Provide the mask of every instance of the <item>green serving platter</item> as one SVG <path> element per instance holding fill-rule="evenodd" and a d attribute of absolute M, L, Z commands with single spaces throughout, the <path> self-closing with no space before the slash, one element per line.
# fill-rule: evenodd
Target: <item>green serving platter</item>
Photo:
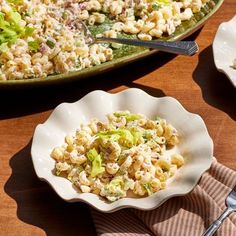
<path fill-rule="evenodd" d="M 45 78 L 37 78 L 21 80 L 16 80 L 0 81 L 0 89 L 17 88 L 33 87 L 46 86 L 55 84 L 64 83 L 75 80 L 79 80 L 93 76 L 122 66 L 129 63 L 140 59 L 148 56 L 152 54 L 157 52 L 157 50 L 153 50 L 146 48 L 133 46 L 123 45 L 121 48 L 113 50 L 114 57 L 113 60 L 93 67 L 84 69 L 79 71 L 64 73 L 63 74 L 51 75 Z M 165 37 L 160 38 L 160 40 L 170 41 L 174 41 L 181 40 L 187 37 L 192 34 L 204 25 L 209 18 L 219 9 L 222 4 L 224 0 L 212 0 L 204 6 L 199 13 L 194 14 L 194 15 L 190 20 L 182 22 L 182 23 L 171 36 Z M 112 23 L 107 21 L 100 26 L 92 27 L 90 28 L 91 32 L 95 34 L 100 33 L 106 29 L 109 28 Z M 123 34 L 122 37 L 131 37 L 131 36 Z"/>

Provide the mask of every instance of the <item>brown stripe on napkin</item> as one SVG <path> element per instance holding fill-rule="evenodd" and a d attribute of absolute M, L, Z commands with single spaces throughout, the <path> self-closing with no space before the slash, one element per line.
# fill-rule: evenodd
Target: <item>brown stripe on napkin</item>
<path fill-rule="evenodd" d="M 117 211 L 113 213 L 104 214 L 95 210 L 92 210 L 93 219 L 95 223 L 96 229 L 98 235 L 108 236 L 112 235 L 133 236 L 145 236 L 154 235 L 146 226 L 142 221 L 138 219 L 134 213 L 126 209 L 118 211 Z"/>
<path fill-rule="evenodd" d="M 236 184 L 236 172 L 220 164 L 214 159 L 211 167 L 208 172 L 204 173 L 200 181 L 191 193 L 184 196 L 172 198 L 156 209 L 149 211 L 144 211 L 133 209 L 125 209 L 112 213 L 101 213 L 91 208 L 91 213 L 95 224 L 96 230 L 98 235 L 107 236 L 136 236 L 140 235 L 175 236 L 200 236 L 209 225 L 222 213 L 225 208 L 225 199 L 230 191 Z M 219 230 L 218 230 L 216 235 L 221 236 L 236 236 L 236 213 L 233 213 L 226 219 Z"/>

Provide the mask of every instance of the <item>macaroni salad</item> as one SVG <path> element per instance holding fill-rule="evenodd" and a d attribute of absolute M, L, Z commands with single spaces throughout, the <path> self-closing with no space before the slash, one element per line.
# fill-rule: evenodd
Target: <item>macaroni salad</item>
<path fill-rule="evenodd" d="M 65 142 L 62 146 L 54 148 L 51 153 L 51 157 L 56 160 L 55 169 L 55 174 L 66 178 L 71 181 L 78 190 L 84 193 L 93 193 L 104 197 L 111 202 L 126 197 L 129 192 L 138 196 L 148 196 L 166 187 L 167 180 L 176 173 L 177 169 L 184 165 L 184 158 L 179 153 L 168 155 L 166 150 L 172 148 L 178 144 L 179 140 L 177 130 L 164 119 L 158 117 L 153 120 L 149 119 L 141 114 L 133 114 L 128 111 L 118 111 L 108 115 L 107 114 L 108 122 L 102 122 L 96 119 L 91 120 L 87 125 L 82 124 L 80 128 L 72 135 L 65 136 Z"/>
<path fill-rule="evenodd" d="M 171 35 L 182 22 L 191 18 L 193 14 L 199 12 L 204 5 L 211 0 L 86 0 L 70 0 L 66 1 L 60 0 L 0 0 L 0 80 L 11 80 L 36 78 L 44 78 L 49 75 L 79 70 L 97 65 L 113 59 L 113 49 L 121 46 L 116 44 L 111 45 L 97 44 L 90 45 L 86 38 L 81 22 L 89 26 L 98 25 L 103 23 L 108 19 L 112 22 L 111 26 L 102 34 L 107 37 L 118 37 L 122 33 L 134 35 L 141 40 L 149 40 L 161 37 L 163 35 Z"/>

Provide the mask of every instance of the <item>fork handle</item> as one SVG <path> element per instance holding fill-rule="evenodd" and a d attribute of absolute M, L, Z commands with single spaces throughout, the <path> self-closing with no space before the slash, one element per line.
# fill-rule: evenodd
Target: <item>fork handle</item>
<path fill-rule="evenodd" d="M 213 222 L 204 233 L 204 234 L 201 235 L 203 236 L 210 236 L 214 235 L 214 233 L 218 230 L 225 218 L 233 212 L 231 208 L 226 208 L 224 212 L 220 215 L 218 219 Z"/>
<path fill-rule="evenodd" d="M 195 54 L 199 49 L 197 43 L 194 41 L 179 41 L 175 42 L 167 41 L 137 40 L 135 39 L 117 38 L 97 37 L 95 42 L 105 42 L 116 43 L 132 45 L 137 46 L 147 47 L 155 49 L 159 49 L 159 50 L 171 53 L 191 56 Z"/>

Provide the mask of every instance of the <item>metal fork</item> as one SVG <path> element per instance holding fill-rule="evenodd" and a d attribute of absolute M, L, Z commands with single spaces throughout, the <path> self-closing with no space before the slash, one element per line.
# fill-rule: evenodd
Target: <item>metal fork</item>
<path fill-rule="evenodd" d="M 104 42 L 113 43 L 117 43 L 131 45 L 137 46 L 146 47 L 154 49 L 158 49 L 158 50 L 171 53 L 184 55 L 191 56 L 198 52 L 199 48 L 196 42 L 194 41 L 178 41 L 174 42 L 166 41 L 162 41 L 142 40 L 131 39 L 119 38 L 97 37 L 94 37 L 91 33 L 87 26 L 82 22 L 80 22 L 84 31 L 85 35 L 87 38 L 87 43 L 91 44 L 96 43 Z"/>
<path fill-rule="evenodd" d="M 222 223 L 224 219 L 228 216 L 233 212 L 236 211 L 236 185 L 231 192 L 229 194 L 226 199 L 226 204 L 227 208 L 224 211 L 219 217 L 219 218 L 212 223 L 202 236 L 210 236 L 214 235 L 214 233 L 218 230 Z"/>

